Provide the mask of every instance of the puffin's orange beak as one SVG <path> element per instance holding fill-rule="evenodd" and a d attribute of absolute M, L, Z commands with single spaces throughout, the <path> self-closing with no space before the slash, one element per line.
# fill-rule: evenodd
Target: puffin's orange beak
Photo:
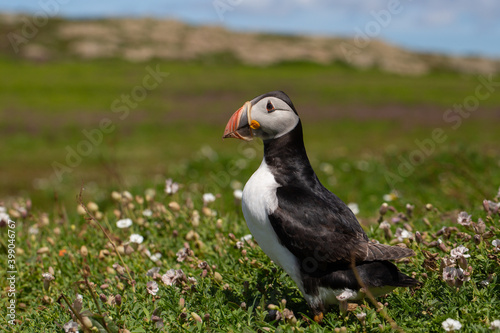
<path fill-rule="evenodd" d="M 247 102 L 233 114 L 227 124 L 224 133 L 223 138 L 235 138 L 250 141 L 253 137 L 252 128 L 256 129 L 255 128 L 255 121 L 252 122 L 250 117 L 251 113 L 251 102 Z"/>

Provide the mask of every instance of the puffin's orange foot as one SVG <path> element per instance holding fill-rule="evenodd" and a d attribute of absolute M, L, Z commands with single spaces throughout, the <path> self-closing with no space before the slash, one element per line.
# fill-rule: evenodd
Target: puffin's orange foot
<path fill-rule="evenodd" d="M 314 316 L 314 321 L 318 323 L 320 323 L 322 320 L 324 316 L 323 317 L 323 312 L 320 312 L 320 313 Z"/>

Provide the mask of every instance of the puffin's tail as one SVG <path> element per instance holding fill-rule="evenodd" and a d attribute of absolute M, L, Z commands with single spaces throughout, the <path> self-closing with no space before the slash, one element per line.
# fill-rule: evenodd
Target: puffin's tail
<path fill-rule="evenodd" d="M 397 280 L 393 281 L 397 284 L 393 284 L 394 286 L 401 287 L 409 287 L 419 285 L 421 284 L 421 282 L 398 271 L 398 273 Z"/>
<path fill-rule="evenodd" d="M 376 261 L 372 262 L 365 262 L 355 267 L 363 284 L 369 287 L 380 287 L 384 286 L 405 287 L 414 286 L 420 284 L 419 281 L 400 272 L 394 264 L 388 261 Z"/>

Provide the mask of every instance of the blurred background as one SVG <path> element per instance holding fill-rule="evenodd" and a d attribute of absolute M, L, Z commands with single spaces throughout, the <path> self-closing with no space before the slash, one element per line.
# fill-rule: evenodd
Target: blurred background
<path fill-rule="evenodd" d="M 245 143 L 221 139 L 227 120 L 244 102 L 270 90 L 283 90 L 291 97 L 303 121 L 306 144 L 311 161 L 322 181 L 345 201 L 358 204 L 360 216 L 372 215 L 384 200 L 395 205 L 437 203 L 443 209 L 480 209 L 470 204 L 495 195 L 500 184 L 499 126 L 500 114 L 500 3 L 487 0 L 474 1 L 328 1 L 316 0 L 112 1 L 73 2 L 64 0 L 22 1 L 0 3 L 0 202 L 19 196 L 31 198 L 35 207 L 47 208 L 57 199 L 76 207 L 75 197 L 82 185 L 94 201 L 107 201 L 111 190 L 143 191 L 149 187 L 162 191 L 167 177 L 203 192 L 228 193 L 242 186 L 261 161 L 261 142 Z"/>

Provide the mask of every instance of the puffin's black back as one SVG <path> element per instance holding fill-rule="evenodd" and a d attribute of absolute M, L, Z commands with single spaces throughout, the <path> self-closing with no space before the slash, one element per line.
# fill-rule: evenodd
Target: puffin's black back
<path fill-rule="evenodd" d="M 310 276 L 323 277 L 337 270 L 351 270 L 350 264 L 354 261 L 358 265 L 364 265 L 363 270 L 368 274 L 377 267 L 384 267 L 385 275 L 393 285 L 402 283 L 396 267 L 390 263 L 367 265 L 371 261 L 380 261 L 397 259 L 413 255 L 413 250 L 380 244 L 371 243 L 355 216 L 343 201 L 323 186 L 317 177 L 308 159 L 303 140 L 302 125 L 300 119 L 295 128 L 281 137 L 264 141 L 264 159 L 279 186 L 276 191 L 278 206 L 276 210 L 268 214 L 269 220 L 281 243 L 297 257 L 304 273 Z M 261 96 L 275 96 L 283 92 L 273 92 Z"/>

